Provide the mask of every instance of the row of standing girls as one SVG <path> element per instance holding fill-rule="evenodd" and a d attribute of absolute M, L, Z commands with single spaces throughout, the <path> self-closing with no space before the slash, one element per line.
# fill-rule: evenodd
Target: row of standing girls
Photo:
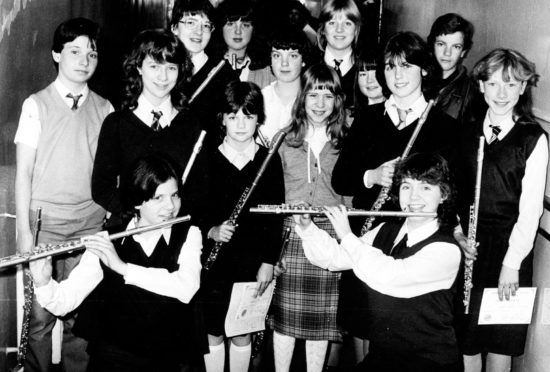
<path fill-rule="evenodd" d="M 296 339 L 305 339 L 308 371 L 322 371 L 330 340 L 337 343 L 342 337 L 341 329 L 361 339 L 370 339 L 375 348 L 360 369 L 375 365 L 378 370 L 450 370 L 460 368 L 459 345 L 468 371 L 481 370 L 481 355 L 488 352 L 487 367 L 509 363 L 509 356 L 522 354 L 526 327 L 481 327 L 476 325 L 481 289 L 496 285 L 504 298 L 531 281 L 530 253 L 542 202 L 548 142 L 531 115 L 530 89 L 537 79 L 534 66 L 516 51 L 496 50 L 477 64 L 473 74 L 488 106 L 485 116 L 467 125 L 442 112 L 441 99 L 429 113 L 412 152 L 435 152 L 443 157 L 410 157 L 421 161 L 401 164 L 399 156 L 429 103 L 423 93 L 438 69 L 426 43 L 416 33 L 402 32 L 389 38 L 377 67 L 377 87 L 368 68 L 355 67 L 354 48 L 362 19 L 353 1 L 327 1 L 321 14 L 320 45 L 324 50 L 324 62 L 305 69 L 307 48 L 302 37 L 281 32 L 273 38 L 271 58 L 275 81 L 260 91 L 256 85 L 237 81 L 228 62 L 188 107 L 183 96 L 191 97 L 218 62 L 203 53 L 213 28 L 211 7 L 208 1 L 176 1 L 170 31 L 144 31 L 138 35 L 124 64 L 125 85 L 123 109 L 107 115 L 113 109 L 86 87 L 97 62 L 96 34 L 81 30 L 94 24 L 82 19 L 61 26 L 54 39 L 53 58 L 59 65 L 58 81 L 29 100 L 16 139 L 18 155 L 18 246 L 27 252 L 32 236 L 29 221 L 37 206 L 48 206 L 41 240 L 48 243 L 95 233 L 106 209 L 115 230 L 147 225 L 189 213 L 194 227 L 187 224 L 110 243 L 105 237 L 88 238 L 86 252 L 68 280 L 59 267 L 52 282 L 52 265 L 48 259 L 32 265 L 36 294 L 27 369 L 47 371 L 50 340 L 37 321 L 46 316 L 67 314 L 84 301 L 75 333 L 89 340 L 90 370 L 177 370 L 193 356 L 177 350 L 190 340 L 195 348 L 186 350 L 202 359 L 202 344 L 207 342 L 204 362 L 208 371 L 223 371 L 225 360 L 223 323 L 233 282 L 258 281 L 258 294 L 279 274 L 273 305 L 275 370 L 289 371 Z M 456 290 L 456 242 L 432 220 L 425 232 L 414 232 L 415 220 L 407 220 L 406 228 L 387 223 L 350 248 L 343 242 L 351 239 L 340 204 L 368 210 L 383 186 L 397 186 L 400 200 L 420 182 L 425 191 L 441 191 L 436 201 L 414 192 L 415 201 L 393 208 L 427 212 L 452 198 L 446 163 L 465 176 L 457 186 L 461 227 L 454 235 L 467 255 L 477 256 L 463 245 L 475 169 L 475 145 L 480 134 L 487 139 L 490 155 L 484 167 L 479 254 L 474 269 L 473 315 L 464 318 L 456 341 L 448 295 Z M 267 169 L 250 203 L 328 205 L 327 216 L 316 217 L 313 222 L 333 238 L 340 237 L 344 256 L 361 259 L 331 265 L 306 249 L 309 218 L 295 219 L 255 218 L 245 209 L 235 227 L 227 220 L 268 153 L 259 143 L 270 143 L 275 132 L 284 127 L 288 136 Z M 434 317 L 433 301 L 424 301 L 406 330 L 396 326 L 396 319 L 368 313 L 374 298 L 389 306 L 407 306 L 413 298 L 435 296 L 446 304 L 443 312 Z M 197 330 L 191 310 L 182 306 L 197 292 L 202 244 L 203 261 L 214 244 L 224 243 L 219 257 L 193 301 L 198 301 L 203 317 Z M 252 337 L 242 334 L 229 341 L 229 368 L 233 371 L 248 371 Z M 345 76 L 355 69 L 351 86 L 363 87 L 371 104 L 381 99 L 378 90 L 388 93 L 386 102 L 357 106 L 351 129 L 346 126 L 346 97 L 353 97 Z M 204 126 L 210 133 L 185 185 L 178 184 L 200 131 Z M 85 209 L 84 228 L 71 228 L 71 233 L 57 235 L 55 222 L 71 219 Z M 444 257 L 423 240 L 435 233 L 452 254 Z M 445 28 L 434 36 L 435 55 L 453 33 Z M 85 121 L 86 128 L 76 127 L 61 135 L 59 125 Z M 441 326 L 428 329 L 417 319 L 431 316 Z M 404 275 L 421 262 L 426 270 L 419 276 Z M 421 332 L 432 332 L 427 343 L 411 342 Z M 240 31 L 247 19 L 231 18 L 231 28 Z M 281 231 L 289 231 L 288 242 L 281 253 Z M 490 230 L 503 228 L 498 241 L 491 240 Z M 77 372 L 86 366 L 82 358 L 69 368 Z M 371 261 L 382 252 L 381 265 L 374 271 Z M 410 241 L 395 250 L 404 230 Z M 148 335 L 145 342 L 137 342 L 136 329 Z M 315 247 L 321 250 L 333 240 L 323 238 Z M 278 107 L 286 110 L 267 126 Z M 32 367 L 39 352 L 44 367 Z M 435 341 L 444 333 L 445 347 Z M 77 180 L 59 186 L 58 179 Z M 394 365 L 396 354 L 405 365 Z M 97 215 L 97 225 L 85 222 Z M 84 340 L 76 350 L 84 354 Z M 78 193 L 70 188 L 80 181 Z M 491 343 L 512 338 L 515 342 Z M 370 254 L 355 253 L 363 247 Z M 353 223 L 357 235 L 361 223 Z M 440 94 L 448 82 L 441 82 Z"/>

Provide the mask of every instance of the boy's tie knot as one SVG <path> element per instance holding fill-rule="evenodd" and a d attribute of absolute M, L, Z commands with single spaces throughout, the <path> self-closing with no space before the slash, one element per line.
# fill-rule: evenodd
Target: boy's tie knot
<path fill-rule="evenodd" d="M 489 125 L 492 130 L 492 135 L 490 139 L 489 143 L 494 143 L 492 142 L 498 141 L 498 136 L 502 130 L 500 126 L 496 125 Z"/>
<path fill-rule="evenodd" d="M 334 59 L 334 68 L 338 74 L 340 77 L 341 75 L 340 65 L 343 61 L 343 59 Z"/>
<path fill-rule="evenodd" d="M 400 129 L 404 128 L 406 125 L 406 119 L 409 113 L 413 112 L 412 111 L 409 107 L 409 109 L 401 109 L 396 106 L 397 111 L 398 115 L 399 121 L 397 128 Z"/>
<path fill-rule="evenodd" d="M 82 96 L 82 94 L 76 95 L 74 95 L 70 93 L 69 92 L 66 96 L 67 98 L 71 98 L 73 100 L 73 104 L 71 108 L 71 110 L 77 110 L 78 108 L 78 103 L 80 99 Z"/>
<path fill-rule="evenodd" d="M 152 110 L 151 113 L 153 116 L 153 121 L 151 127 L 155 132 L 157 132 L 161 130 L 160 119 L 161 118 L 163 114 L 162 111 L 159 110 L 159 111 Z"/>

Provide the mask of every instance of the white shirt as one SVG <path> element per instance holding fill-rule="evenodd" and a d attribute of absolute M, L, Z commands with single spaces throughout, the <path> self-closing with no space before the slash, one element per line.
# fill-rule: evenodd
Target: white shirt
<path fill-rule="evenodd" d="M 453 244 L 442 242 L 435 242 L 427 245 L 415 254 L 403 259 L 396 259 L 383 253 L 380 249 L 374 248 L 372 244 L 382 225 L 370 231 L 360 238 L 349 232 L 339 245 L 337 241 L 312 223 L 306 230 L 296 224 L 295 229 L 302 240 L 305 255 L 314 265 L 333 271 L 352 269 L 357 277 L 378 292 L 391 296 L 402 298 L 409 298 L 435 291 L 450 288 L 454 281 L 458 272 L 461 260 L 461 253 L 459 248 Z M 411 246 L 427 238 L 438 230 L 438 220 L 434 220 L 412 231 L 408 231 L 406 222 L 403 226 L 394 243 L 395 245 L 407 232 L 408 236 L 407 246 Z"/>
<path fill-rule="evenodd" d="M 324 62 L 329 66 L 335 68 L 335 60 L 343 59 L 339 66 L 341 76 L 345 76 L 349 70 L 353 67 L 352 50 L 348 51 L 342 58 L 338 58 L 334 56 L 327 47 L 324 54 Z"/>
<path fill-rule="evenodd" d="M 503 265 L 518 271 L 524 258 L 528 255 L 532 248 L 538 227 L 540 218 L 543 212 L 543 203 L 546 180 L 546 176 L 548 161 L 548 143 L 546 136 L 542 135 L 538 140 L 536 145 L 526 162 L 525 172 L 522 181 L 522 190 L 519 202 L 519 213 L 517 221 L 513 227 L 509 241 L 509 246 L 503 261 Z M 497 138 L 501 140 L 509 133 L 515 124 L 512 118 L 497 124 L 502 128 Z M 486 140 L 489 141 L 492 135 L 492 130 L 489 126 L 491 123 L 487 113 L 483 125 L 483 130 Z"/>
<path fill-rule="evenodd" d="M 26 145 L 34 149 L 37 149 L 39 140 L 41 135 L 42 127 L 40 122 L 39 111 L 37 103 L 32 97 L 27 97 L 23 103 L 17 131 L 15 136 L 14 143 L 18 144 L 18 143 Z M 85 101 L 89 93 L 89 89 L 87 85 L 79 92 L 72 92 L 62 84 L 58 77 L 54 82 L 54 88 L 70 109 L 73 105 L 73 99 L 66 97 L 69 93 L 76 95 L 81 94 L 82 96 L 77 103 L 80 105 Z M 114 108 L 110 104 L 109 113 L 113 112 Z"/>
<path fill-rule="evenodd" d="M 162 115 L 159 120 L 160 126 L 163 128 L 167 128 L 178 113 L 178 111 L 173 107 L 170 96 L 157 107 L 153 105 L 147 100 L 142 93 L 138 98 L 138 103 L 137 107 L 132 112 L 144 123 L 151 128 L 154 120 L 154 116 L 151 111 L 161 111 Z"/>
<path fill-rule="evenodd" d="M 412 111 L 407 115 L 404 127 L 408 126 L 421 117 L 428 104 L 423 95 L 422 95 L 409 107 L 398 107 L 401 109 L 409 109 Z M 396 127 L 399 125 L 399 118 L 397 110 L 397 105 L 395 99 L 392 94 L 384 103 L 385 107 L 385 112 L 390 118 Z"/>
<path fill-rule="evenodd" d="M 144 267 L 128 263 L 127 273 L 124 277 L 125 284 L 136 286 L 157 294 L 178 299 L 184 303 L 188 303 L 199 288 L 201 267 L 200 258 L 202 247 L 202 236 L 198 227 L 191 226 L 188 232 L 186 240 L 183 245 L 178 259 L 179 269 L 171 273 L 165 269 Z M 47 285 L 35 289 L 36 298 L 40 305 L 56 316 L 62 316 L 76 309 L 100 282 L 103 278 L 103 271 L 98 257 L 89 251 L 85 251 L 79 263 L 72 271 L 67 279 L 59 283 L 51 279 Z M 151 255 L 158 241 L 162 237 L 169 241 L 171 229 L 166 228 L 149 238 L 142 248 L 147 255 Z M 139 243 L 145 240 L 138 236 L 127 237 L 132 238 Z M 126 229 L 131 229 L 136 225 L 133 220 Z"/>
<path fill-rule="evenodd" d="M 275 91 L 276 80 L 269 85 L 262 89 L 262 93 L 264 100 L 266 118 L 264 124 L 259 127 L 259 132 L 270 141 L 271 141 L 276 133 L 290 124 L 291 120 L 292 109 L 295 99 L 285 104 L 281 100 Z"/>
<path fill-rule="evenodd" d="M 225 156 L 227 160 L 240 170 L 245 167 L 248 162 L 253 161 L 255 154 L 259 148 L 257 144 L 253 141 L 241 152 L 236 150 L 227 143 L 227 136 L 217 149 Z"/>
<path fill-rule="evenodd" d="M 206 63 L 208 61 L 208 57 L 204 51 L 202 51 L 198 53 L 191 56 L 191 60 L 193 64 L 193 74 L 197 73 Z"/>

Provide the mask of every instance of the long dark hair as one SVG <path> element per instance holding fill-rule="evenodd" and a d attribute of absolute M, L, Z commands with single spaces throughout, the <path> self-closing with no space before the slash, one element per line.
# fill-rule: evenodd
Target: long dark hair
<path fill-rule="evenodd" d="M 138 70 L 142 66 L 144 59 L 148 56 L 159 63 L 163 63 L 167 62 L 177 64 L 179 70 L 177 82 L 171 92 L 171 100 L 174 107 L 178 109 L 184 108 L 186 103 L 186 98 L 182 91 L 182 84 L 192 75 L 192 64 L 187 52 L 181 41 L 173 33 L 162 30 L 146 30 L 139 33 L 133 41 L 132 50 L 127 56 L 123 64 L 124 80 L 124 85 L 122 105 L 122 109 L 132 110 L 136 108 L 138 99 L 143 89 L 143 82 Z"/>
<path fill-rule="evenodd" d="M 301 87 L 293 107 L 292 114 L 292 120 L 285 140 L 288 145 L 294 147 L 298 147 L 302 145 L 308 128 L 308 121 L 305 106 L 306 97 L 309 91 L 316 89 L 328 89 L 334 96 L 334 109 L 328 119 L 326 130 L 331 142 L 335 147 L 339 147 L 345 134 L 345 124 L 344 95 L 339 77 L 334 69 L 323 63 L 310 66 L 303 74 L 301 78 Z"/>

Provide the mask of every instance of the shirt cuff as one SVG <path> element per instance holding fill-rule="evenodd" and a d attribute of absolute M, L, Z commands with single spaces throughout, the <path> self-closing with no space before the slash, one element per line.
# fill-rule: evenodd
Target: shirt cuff
<path fill-rule="evenodd" d="M 124 275 L 125 284 L 130 285 L 136 285 L 139 281 L 140 273 L 142 268 L 140 266 L 129 263 L 127 263 L 127 269 L 125 277 Z"/>
<path fill-rule="evenodd" d="M 317 227 L 316 226 L 312 221 L 306 228 L 302 228 L 300 224 L 295 224 L 295 230 L 297 234 L 301 239 L 306 238 L 314 236 Z"/>
<path fill-rule="evenodd" d="M 34 286 L 34 293 L 36 297 L 37 300 L 42 307 L 46 307 L 47 304 L 52 301 L 53 297 L 54 297 L 55 287 L 55 283 L 51 278 L 50 280 L 46 285 L 39 287 Z"/>
<path fill-rule="evenodd" d="M 507 252 L 503 261 L 503 265 L 515 270 L 519 270 L 524 257 L 522 257 L 515 252 L 514 252 L 509 248 Z"/>
<path fill-rule="evenodd" d="M 369 189 L 373 187 L 373 185 L 368 183 L 368 178 L 369 170 L 367 170 L 364 174 L 363 179 L 363 183 L 366 188 Z"/>

